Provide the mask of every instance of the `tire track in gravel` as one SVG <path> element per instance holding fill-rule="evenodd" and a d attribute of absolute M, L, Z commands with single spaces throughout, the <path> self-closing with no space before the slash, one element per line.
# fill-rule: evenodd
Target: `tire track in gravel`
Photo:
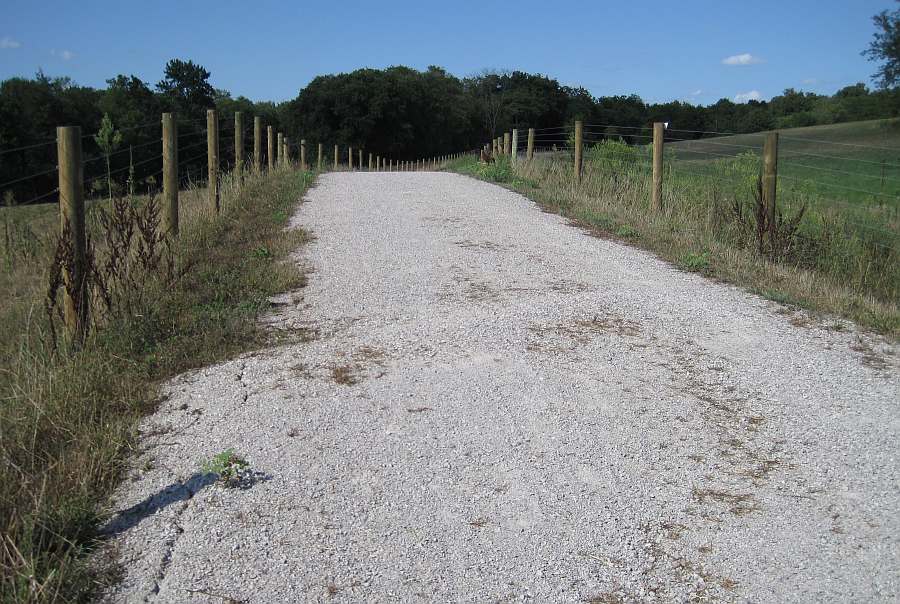
<path fill-rule="evenodd" d="M 900 514 L 898 476 L 900 372 L 892 345 L 850 328 L 834 332 L 806 315 L 671 267 L 642 251 L 586 235 L 514 193 L 458 175 L 433 173 L 324 174 L 293 219 L 317 236 L 295 259 L 312 273 L 308 288 L 276 299 L 269 325 L 303 339 L 182 376 L 165 386 L 169 398 L 144 425 L 144 451 L 134 462 L 133 479 L 120 489 L 109 529 L 125 578 L 107 600 L 157 602 L 424 601 L 894 601 L 900 594 Z M 199 470 L 200 462 L 229 447 L 246 456 L 262 479 L 239 490 L 210 485 Z"/>

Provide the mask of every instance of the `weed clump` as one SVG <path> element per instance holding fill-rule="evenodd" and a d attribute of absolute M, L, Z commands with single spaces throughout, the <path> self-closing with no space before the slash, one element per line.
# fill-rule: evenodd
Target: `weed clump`
<path fill-rule="evenodd" d="M 203 463 L 202 470 L 206 473 L 215 474 L 218 478 L 219 483 L 226 487 L 239 487 L 245 484 L 253 478 L 253 473 L 247 460 L 235 453 L 234 450 L 229 448 Z"/>

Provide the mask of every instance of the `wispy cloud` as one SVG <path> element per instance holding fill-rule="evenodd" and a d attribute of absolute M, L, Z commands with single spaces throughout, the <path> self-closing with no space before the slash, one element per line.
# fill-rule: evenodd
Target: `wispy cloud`
<path fill-rule="evenodd" d="M 816 78 L 807 78 L 802 80 L 802 83 L 806 85 L 813 85 L 818 83 L 818 79 Z"/>
<path fill-rule="evenodd" d="M 757 64 L 762 62 L 762 59 L 749 53 L 742 53 L 744 54 L 732 55 L 721 60 L 722 64 L 735 66 Z"/>
<path fill-rule="evenodd" d="M 703 90 L 702 89 L 698 89 L 694 91 L 691 94 L 692 97 L 700 96 L 703 92 Z"/>
<path fill-rule="evenodd" d="M 71 60 L 76 55 L 72 51 L 68 50 L 57 51 L 55 50 L 51 50 L 51 55 L 59 57 L 65 61 Z"/>
<path fill-rule="evenodd" d="M 5 37 L 0 38 L 0 49 L 13 49 L 21 47 L 21 43 L 7 36 L 3 36 Z"/>
<path fill-rule="evenodd" d="M 739 93 L 734 96 L 734 101 L 737 103 L 745 103 L 751 100 L 760 100 L 762 95 L 759 91 L 754 89 L 743 93 Z"/>

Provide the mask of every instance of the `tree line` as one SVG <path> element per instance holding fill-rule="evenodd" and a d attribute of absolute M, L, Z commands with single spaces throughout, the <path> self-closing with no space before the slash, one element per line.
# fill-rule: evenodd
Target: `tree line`
<path fill-rule="evenodd" d="M 57 125 L 80 125 L 86 135 L 106 129 L 106 138 L 85 137 L 85 154 L 89 159 L 106 158 L 84 168 L 95 193 L 107 193 L 108 180 L 99 177 L 109 172 L 117 175 L 111 186 L 122 188 L 127 181 L 138 188 L 156 186 L 160 164 L 154 163 L 161 150 L 152 144 L 159 136 L 159 115 L 170 110 L 178 115 L 181 148 L 196 148 L 182 154 L 182 178 L 202 180 L 205 162 L 202 132 L 207 108 L 217 108 L 223 125 L 223 161 L 235 154 L 227 150 L 227 128 L 237 110 L 245 115 L 245 158 L 252 153 L 252 116 L 258 116 L 296 142 L 304 137 L 313 150 L 316 143 L 348 145 L 394 159 L 415 159 L 475 148 L 513 128 L 546 128 L 570 124 L 576 120 L 604 127 L 606 133 L 632 143 L 635 130 L 660 120 L 681 131 L 746 133 L 774 129 L 900 116 L 900 90 L 896 87 L 872 91 L 863 83 L 848 86 L 829 96 L 789 89 L 770 100 L 736 103 L 724 98 L 706 107 L 681 101 L 649 104 L 636 95 L 595 97 L 584 88 L 565 86 L 548 76 L 517 71 L 487 71 L 463 79 L 434 66 L 422 71 L 402 66 L 317 76 L 293 99 L 282 103 L 258 102 L 212 87 L 209 71 L 194 62 L 175 59 L 166 64 L 162 79 L 153 86 L 133 75 L 116 75 L 103 90 L 78 85 L 66 77 L 51 78 L 40 72 L 34 78 L 13 78 L 0 82 L 0 184 L 53 168 L 56 148 L 51 144 L 3 154 L 3 150 L 51 142 Z M 0 193 L 7 204 L 27 201 L 53 188 L 54 174 L 4 187 Z"/>

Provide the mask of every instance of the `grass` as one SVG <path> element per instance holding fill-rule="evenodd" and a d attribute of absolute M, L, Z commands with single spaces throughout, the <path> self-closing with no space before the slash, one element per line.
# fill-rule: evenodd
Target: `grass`
<path fill-rule="evenodd" d="M 488 166 L 469 155 L 448 163 L 446 168 L 504 185 L 533 199 L 547 211 L 558 213 L 601 235 L 621 239 L 650 251 L 682 268 L 742 286 L 769 299 L 851 319 L 862 327 L 896 338 L 900 337 L 900 213 L 897 206 L 878 199 L 847 196 L 837 199 L 820 197 L 813 189 L 794 190 L 779 182 L 777 236 L 770 240 L 758 212 L 759 157 L 748 153 L 705 159 L 705 171 L 683 169 L 687 162 L 676 144 L 667 145 L 662 212 L 650 205 L 651 176 L 647 148 L 608 141 L 585 150 L 582 184 L 573 183 L 571 157 L 564 153 L 538 154 L 533 161 L 513 169 L 505 156 Z M 880 145 L 900 145 L 900 129 L 895 130 L 894 121 L 843 125 L 819 129 L 819 138 L 830 133 L 842 142 L 870 140 L 863 136 L 851 137 L 854 126 L 870 134 L 878 127 Z M 864 158 L 872 149 L 836 145 L 842 156 Z M 813 140 L 810 128 L 783 132 L 782 140 L 795 139 Z"/>
<path fill-rule="evenodd" d="M 779 185 L 785 192 L 802 193 L 825 206 L 832 202 L 880 205 L 896 208 L 900 203 L 900 119 L 857 122 L 779 130 Z M 758 153 L 762 146 L 765 133 L 755 133 L 675 142 L 668 145 L 679 162 L 689 169 L 715 164 L 724 155 L 732 156 L 747 151 Z"/>
<path fill-rule="evenodd" d="M 82 347 L 69 355 L 54 337 L 51 318 L 43 311 L 58 225 L 54 207 L 3 208 L 2 224 L 6 226 L 0 277 L 0 331 L 5 334 L 0 349 L 0 602 L 85 601 L 113 577 L 87 563 L 108 498 L 121 478 L 126 459 L 137 443 L 137 420 L 156 406 L 158 384 L 172 375 L 215 362 L 263 344 L 266 338 L 256 318 L 269 307 L 269 296 L 300 287 L 304 278 L 293 263 L 280 262 L 307 237 L 301 230 L 286 231 L 288 217 L 315 175 L 280 169 L 267 177 L 248 176 L 242 186 L 227 176 L 222 183 L 222 215 L 210 214 L 203 189 L 182 194 L 180 237 L 171 254 L 178 270 L 173 274 L 144 271 L 132 246 L 126 255 L 127 279 L 119 275 L 118 282 L 130 285 L 116 290 L 114 306 L 92 305 L 96 326 Z M 100 203 L 91 208 L 87 221 L 99 261 L 108 256 Z M 138 199 L 135 207 L 148 207 L 148 199 Z"/>

